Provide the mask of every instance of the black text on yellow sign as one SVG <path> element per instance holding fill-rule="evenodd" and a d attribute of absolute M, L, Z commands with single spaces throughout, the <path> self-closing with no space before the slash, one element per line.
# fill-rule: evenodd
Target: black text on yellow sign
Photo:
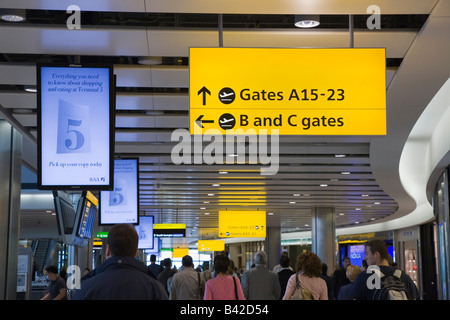
<path fill-rule="evenodd" d="M 386 135 L 385 58 L 385 49 L 282 49 L 234 48 L 190 48 L 190 126 L 192 134 L 203 134 L 210 129 L 225 131 L 238 128 L 244 129 L 279 129 L 279 134 L 318 135 Z"/>
<path fill-rule="evenodd" d="M 257 238 L 266 236 L 266 211 L 219 211 L 219 237 L 223 238 L 236 237 L 242 237 Z"/>

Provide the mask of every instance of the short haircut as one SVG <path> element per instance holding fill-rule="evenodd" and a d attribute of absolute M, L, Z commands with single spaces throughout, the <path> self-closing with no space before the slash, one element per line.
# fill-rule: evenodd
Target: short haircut
<path fill-rule="evenodd" d="M 150 257 L 150 261 L 156 261 L 156 255 L 154 254 L 153 253 Z"/>
<path fill-rule="evenodd" d="M 58 270 L 57 266 L 53 265 L 50 265 L 48 266 L 44 269 L 48 272 L 46 273 L 58 274 Z"/>
<path fill-rule="evenodd" d="M 138 236 L 136 231 L 134 227 L 128 224 L 118 224 L 113 226 L 109 232 L 108 231 L 107 244 L 110 248 L 112 256 L 129 256 L 133 257 L 136 255 L 138 246 Z"/>
<path fill-rule="evenodd" d="M 230 260 L 226 255 L 220 254 L 214 258 L 214 269 L 216 273 L 216 274 L 221 273 L 227 273 L 228 268 L 230 265 Z"/>
<path fill-rule="evenodd" d="M 281 257 L 280 255 L 280 258 L 279 262 L 281 267 L 284 268 L 288 268 L 290 263 L 290 260 L 288 256 L 284 255 L 282 255 Z"/>
<path fill-rule="evenodd" d="M 255 254 L 255 264 L 266 265 L 267 263 L 267 256 L 265 252 L 261 251 L 260 251 Z"/>
<path fill-rule="evenodd" d="M 301 253 L 297 258 L 296 265 L 296 270 L 299 271 L 303 271 L 306 276 L 311 277 L 318 277 L 321 275 L 322 271 L 322 263 L 320 259 L 315 253 L 308 251 Z"/>
<path fill-rule="evenodd" d="M 355 265 L 351 265 L 347 267 L 346 271 L 346 275 L 348 279 L 352 282 L 356 279 L 357 275 L 362 271 L 360 267 Z"/>
<path fill-rule="evenodd" d="M 385 242 L 381 240 L 375 239 L 373 240 L 371 240 L 366 243 L 366 247 L 369 247 L 372 254 L 375 254 L 375 252 L 378 252 L 380 256 L 380 259 L 384 260 L 388 260 L 389 259 L 389 255 L 387 246 Z"/>
<path fill-rule="evenodd" d="M 193 266 L 193 260 L 191 256 L 187 255 L 185 255 L 182 259 L 182 266 L 189 267 Z"/>

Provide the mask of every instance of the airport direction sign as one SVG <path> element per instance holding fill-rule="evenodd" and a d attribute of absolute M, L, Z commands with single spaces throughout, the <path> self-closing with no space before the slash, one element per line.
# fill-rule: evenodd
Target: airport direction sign
<path fill-rule="evenodd" d="M 224 134 L 231 131 L 248 133 L 249 129 L 270 134 L 272 129 L 277 129 L 279 135 L 386 135 L 386 115 L 385 48 L 300 49 L 268 48 L 221 48 L 190 48 L 190 134 L 207 134 L 209 129 L 214 129 Z"/>

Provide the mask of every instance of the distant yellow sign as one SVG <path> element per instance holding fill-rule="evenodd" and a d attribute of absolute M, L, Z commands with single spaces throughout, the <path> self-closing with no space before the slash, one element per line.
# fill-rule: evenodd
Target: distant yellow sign
<path fill-rule="evenodd" d="M 266 237 L 266 211 L 219 211 L 219 237 Z"/>
<path fill-rule="evenodd" d="M 181 258 L 189 254 L 189 249 L 187 248 L 173 248 L 172 257 L 175 258 Z"/>
<path fill-rule="evenodd" d="M 190 126 L 191 134 L 204 134 L 209 129 L 218 129 L 223 133 L 233 130 L 242 129 L 265 130 L 278 129 L 281 135 L 386 135 L 385 48 L 368 49 L 364 48 L 320 49 L 236 48 L 190 48 Z"/>
<path fill-rule="evenodd" d="M 224 240 L 199 240 L 198 243 L 198 251 L 221 251 L 225 250 L 225 244 Z"/>

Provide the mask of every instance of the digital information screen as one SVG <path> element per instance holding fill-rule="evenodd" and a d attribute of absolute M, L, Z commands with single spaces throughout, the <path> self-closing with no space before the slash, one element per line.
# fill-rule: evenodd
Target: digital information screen
<path fill-rule="evenodd" d="M 92 66 L 72 65 L 62 66 L 37 64 L 38 102 L 38 189 L 62 190 L 67 189 L 81 189 L 112 190 L 112 177 L 114 146 L 113 142 L 115 125 L 115 96 L 114 92 L 115 84 L 112 66 Z"/>
<path fill-rule="evenodd" d="M 122 223 L 135 224 L 139 224 L 139 197 L 138 193 L 139 183 L 139 163 L 137 158 L 131 159 L 116 159 L 114 162 L 114 191 L 100 191 L 100 214 L 99 225 L 106 225 Z"/>
<path fill-rule="evenodd" d="M 139 240 L 138 245 L 138 249 L 153 249 L 154 245 L 153 230 L 153 225 L 154 217 L 152 216 L 144 216 L 140 217 L 139 225 L 135 226 L 136 231 L 138 234 L 138 238 Z"/>

